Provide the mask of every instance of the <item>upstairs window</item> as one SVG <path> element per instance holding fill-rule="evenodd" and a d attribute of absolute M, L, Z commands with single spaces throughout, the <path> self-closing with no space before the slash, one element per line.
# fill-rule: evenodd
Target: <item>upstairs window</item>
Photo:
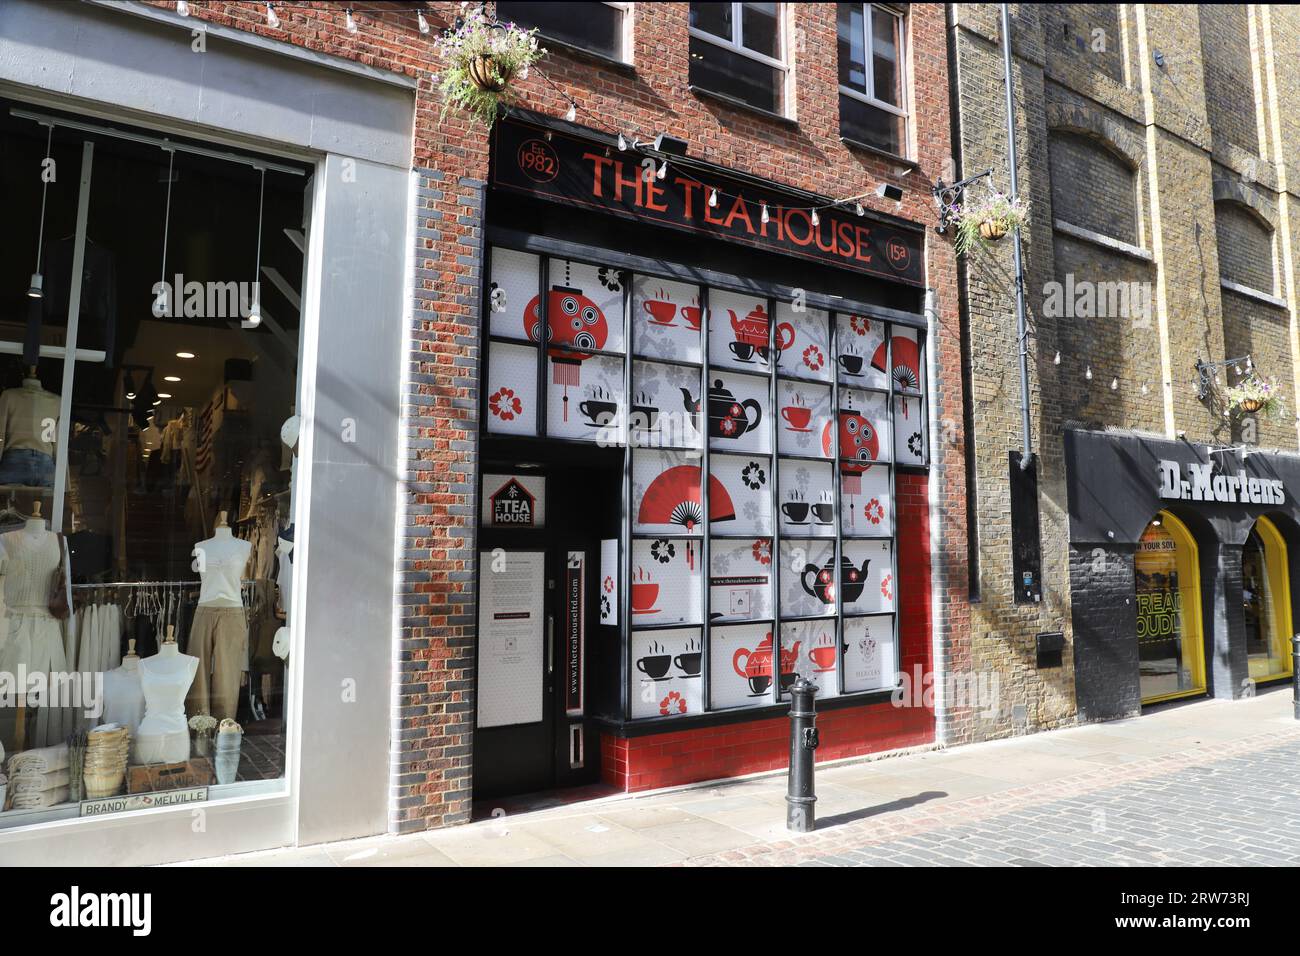
<path fill-rule="evenodd" d="M 692 87 L 771 113 L 785 115 L 787 71 L 784 54 L 784 40 L 780 22 L 780 3 L 696 3 L 690 3 L 689 80 Z"/>
<path fill-rule="evenodd" d="M 900 156 L 908 155 L 906 79 L 905 22 L 901 12 L 880 4 L 838 3 L 837 8 L 838 30 L 838 56 L 841 134 L 846 140 Z"/>
<path fill-rule="evenodd" d="M 497 19 L 503 22 L 512 22 L 524 28 L 536 28 L 544 38 L 612 60 L 630 62 L 630 41 L 631 3 L 497 2 Z"/>

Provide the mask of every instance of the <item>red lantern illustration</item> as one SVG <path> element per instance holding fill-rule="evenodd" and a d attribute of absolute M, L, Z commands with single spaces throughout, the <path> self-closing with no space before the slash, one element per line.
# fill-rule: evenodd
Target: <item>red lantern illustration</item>
<path fill-rule="evenodd" d="M 865 415 L 851 408 L 839 409 L 839 468 L 843 493 L 850 497 L 850 526 L 855 526 L 855 505 L 853 497 L 862 493 L 862 476 L 872 467 L 871 463 L 879 458 L 879 438 L 869 419 Z M 831 429 L 829 421 L 824 429 L 822 440 L 824 454 L 831 455 Z"/>
<path fill-rule="evenodd" d="M 591 357 L 590 352 L 604 347 L 608 337 L 608 323 L 600 308 L 580 290 L 566 286 L 553 286 L 547 296 L 547 332 L 548 354 L 552 359 L 553 383 L 563 386 L 563 421 L 568 422 L 569 399 L 567 391 L 570 386 L 578 387 L 581 380 L 581 363 Z M 525 332 L 531 341 L 538 342 L 543 338 L 539 296 L 535 296 L 524 309 Z"/>

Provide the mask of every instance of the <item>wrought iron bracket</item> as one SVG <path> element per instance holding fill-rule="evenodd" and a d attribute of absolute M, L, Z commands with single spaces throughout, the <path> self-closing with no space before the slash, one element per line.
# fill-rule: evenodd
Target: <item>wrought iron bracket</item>
<path fill-rule="evenodd" d="M 992 172 L 991 168 L 951 184 L 946 184 L 939 179 L 931 189 L 938 211 L 939 222 L 935 228 L 939 235 L 945 234 L 955 218 L 953 207 L 960 205 L 966 187 L 982 178 L 991 176 Z"/>
<path fill-rule="evenodd" d="M 1215 386 L 1218 370 L 1231 366 L 1239 366 L 1244 363 L 1246 375 L 1254 371 L 1252 355 L 1247 355 L 1215 362 L 1207 362 L 1198 358 L 1195 367 L 1197 374 L 1197 398 L 1203 402 L 1211 393 Z"/>

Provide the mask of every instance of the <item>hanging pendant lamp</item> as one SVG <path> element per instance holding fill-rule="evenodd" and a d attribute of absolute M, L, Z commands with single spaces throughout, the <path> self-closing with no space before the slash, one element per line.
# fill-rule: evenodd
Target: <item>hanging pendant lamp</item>
<path fill-rule="evenodd" d="M 249 314 L 242 325 L 247 328 L 254 328 L 260 325 L 261 321 L 260 308 L 260 250 L 262 235 L 264 203 L 265 175 L 265 167 L 259 167 L 261 181 L 259 193 L 258 226 L 256 244 L 255 272 L 252 290 L 252 302 Z"/>
<path fill-rule="evenodd" d="M 42 177 L 43 181 L 41 210 L 38 234 L 38 241 L 35 272 L 32 274 L 27 295 L 34 299 L 43 299 L 43 276 L 41 270 L 41 266 L 43 246 L 43 236 L 49 180 L 47 172 L 51 158 L 53 124 L 47 124 L 48 131 L 46 156 L 42 166 Z"/>
<path fill-rule="evenodd" d="M 170 212 L 173 178 L 174 150 L 167 146 L 162 146 L 169 152 L 167 191 L 164 216 L 164 229 L 161 272 L 159 287 L 151 310 L 156 317 L 161 318 L 170 317 L 170 307 L 168 291 L 166 281 L 166 262 L 169 232 Z"/>

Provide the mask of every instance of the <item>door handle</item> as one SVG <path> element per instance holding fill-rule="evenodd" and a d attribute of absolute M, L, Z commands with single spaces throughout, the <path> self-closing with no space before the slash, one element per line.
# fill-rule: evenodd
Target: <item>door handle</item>
<path fill-rule="evenodd" d="M 547 615 L 547 671 L 548 675 L 553 673 L 554 666 L 554 615 Z"/>

